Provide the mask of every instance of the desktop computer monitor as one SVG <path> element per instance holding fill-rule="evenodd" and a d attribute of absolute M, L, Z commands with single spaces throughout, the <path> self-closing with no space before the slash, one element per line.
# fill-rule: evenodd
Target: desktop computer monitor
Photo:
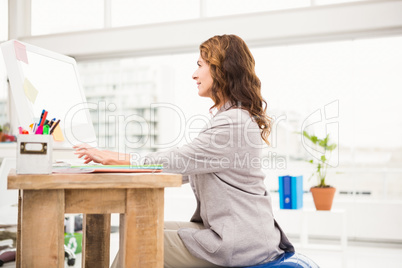
<path fill-rule="evenodd" d="M 73 58 L 25 43 L 15 40 L 10 40 L 1 44 L 2 51 L 11 88 L 11 99 L 16 111 L 19 125 L 26 129 L 33 123 L 38 123 L 43 110 L 48 111 L 47 119 L 61 119 L 59 124 L 64 140 L 60 139 L 54 141 L 53 148 L 58 149 L 71 149 L 73 145 L 81 143 L 87 143 L 96 147 L 96 137 L 89 111 L 90 106 L 87 104 L 79 76 L 77 68 L 76 62 Z"/>

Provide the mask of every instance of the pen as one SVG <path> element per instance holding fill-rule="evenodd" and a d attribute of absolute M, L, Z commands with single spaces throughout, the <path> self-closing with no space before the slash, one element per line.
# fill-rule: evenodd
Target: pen
<path fill-rule="evenodd" d="M 40 117 L 39 124 L 39 126 L 41 122 L 44 114 L 45 112 L 44 108 L 43 110 Z"/>
<path fill-rule="evenodd" d="M 45 113 L 44 113 L 40 123 L 40 126 L 43 126 L 47 116 L 48 112 L 46 110 Z"/>
<path fill-rule="evenodd" d="M 58 125 L 60 121 L 60 119 L 56 121 L 57 122 L 53 124 L 51 130 L 50 128 L 50 133 L 48 134 L 52 134 L 55 129 Z"/>
<path fill-rule="evenodd" d="M 56 118 L 53 118 L 49 123 L 49 127 L 53 127 L 52 126 L 56 120 Z"/>

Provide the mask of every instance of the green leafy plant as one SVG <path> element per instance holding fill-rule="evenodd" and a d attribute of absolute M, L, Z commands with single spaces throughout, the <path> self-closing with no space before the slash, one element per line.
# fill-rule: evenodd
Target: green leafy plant
<path fill-rule="evenodd" d="M 312 173 L 311 177 L 316 176 L 318 181 L 317 187 L 330 187 L 325 182 L 330 156 L 332 152 L 337 146 L 337 144 L 333 143 L 330 144 L 329 135 L 328 133 L 324 139 L 317 138 L 317 136 L 308 134 L 306 131 L 303 131 L 303 136 L 309 140 L 309 141 L 322 150 L 318 150 L 320 156 L 317 160 L 317 158 L 309 160 L 308 162 L 316 166 L 316 170 Z"/>

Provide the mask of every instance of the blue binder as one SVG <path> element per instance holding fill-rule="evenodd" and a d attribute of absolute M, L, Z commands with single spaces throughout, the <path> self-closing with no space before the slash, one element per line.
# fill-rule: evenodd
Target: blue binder
<path fill-rule="evenodd" d="M 284 209 L 283 190 L 283 176 L 279 176 L 278 179 L 278 184 L 279 186 L 278 191 L 279 195 L 280 209 Z"/>
<path fill-rule="evenodd" d="M 284 205 L 283 208 L 286 209 L 290 209 L 292 208 L 292 204 L 291 187 L 291 176 L 283 176 L 283 201 Z"/>
<path fill-rule="evenodd" d="M 291 208 L 294 209 L 298 209 L 303 207 L 303 176 L 292 176 L 291 179 Z"/>

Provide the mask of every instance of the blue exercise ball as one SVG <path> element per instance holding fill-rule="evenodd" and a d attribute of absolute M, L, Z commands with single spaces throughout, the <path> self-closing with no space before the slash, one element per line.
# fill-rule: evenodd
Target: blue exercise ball
<path fill-rule="evenodd" d="M 291 252 L 286 252 L 282 254 L 279 257 L 273 261 L 264 264 L 253 266 L 243 267 L 246 268 L 275 268 L 279 267 L 284 268 L 319 268 L 319 266 L 313 261 L 304 255 L 303 255 L 299 253 Z"/>

